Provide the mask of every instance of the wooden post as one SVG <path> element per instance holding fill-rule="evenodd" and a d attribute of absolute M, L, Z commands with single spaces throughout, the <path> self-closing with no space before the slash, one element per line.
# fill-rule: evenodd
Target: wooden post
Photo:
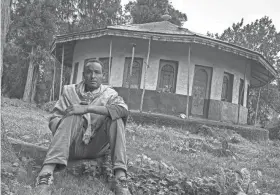
<path fill-rule="evenodd" d="M 52 99 L 54 102 L 55 97 L 54 93 L 55 95 L 55 89 L 54 91 L 55 86 L 55 82 L 56 72 L 56 49 L 55 52 L 55 59 L 53 61 L 53 65 L 54 71 L 52 83 L 52 92 L 51 90 L 52 95 Z"/>
<path fill-rule="evenodd" d="M 238 113 L 237 124 L 239 124 L 240 113 L 241 99 L 241 95 L 242 93 L 243 94 L 245 87 L 245 83 L 247 68 L 247 64 L 246 62 L 245 69 L 245 70 L 243 78 L 243 86 L 241 92 L 241 94 L 239 94 L 239 96 L 240 104 L 238 101 Z M 245 94 L 244 92 L 243 100 L 243 104 L 244 104 L 244 100 Z"/>
<path fill-rule="evenodd" d="M 267 101 L 268 103 L 269 91 L 269 83 L 270 85 L 269 80 L 269 71 L 267 71 L 268 75 L 267 74 L 268 78 L 267 89 Z"/>
<path fill-rule="evenodd" d="M 61 95 L 62 87 L 63 72 L 64 60 L 64 45 L 63 43 L 62 50 L 62 55 L 61 68 L 60 81 L 59 96 Z"/>
<path fill-rule="evenodd" d="M 260 87 L 257 101 L 257 105 L 255 113 L 255 118 L 254 125 L 256 126 L 257 119 L 258 115 L 259 103 L 260 96 L 261 92 L 261 87 Z"/>
<path fill-rule="evenodd" d="M 72 64 L 70 77 L 69 84 L 75 84 L 73 82 L 74 72 L 75 68 L 75 64 L 72 60 Z"/>
<path fill-rule="evenodd" d="M 109 67 L 108 74 L 108 83 L 110 86 L 111 72 L 111 65 L 112 51 L 112 38 L 110 42 L 109 57 L 109 65 L 108 69 Z"/>
<path fill-rule="evenodd" d="M 132 70 L 134 61 L 135 49 L 136 44 L 133 43 L 132 46 L 133 46 L 132 49 L 132 55 L 130 67 L 129 78 L 128 94 L 127 102 L 128 106 L 128 110 L 130 107 L 130 95 L 131 81 Z"/>
<path fill-rule="evenodd" d="M 188 96 L 190 96 L 189 89 L 190 81 L 189 83 L 190 71 L 190 65 L 191 67 L 190 59 L 191 45 L 189 45 L 188 58 L 188 67 L 187 72 L 188 70 L 187 81 L 187 99 L 186 114 L 188 119 L 189 117 L 189 101 L 190 97 Z"/>
<path fill-rule="evenodd" d="M 147 70 L 149 66 L 149 62 L 150 54 L 151 45 L 152 35 L 149 40 L 148 47 L 148 52 L 145 66 L 144 79 L 143 85 L 143 89 L 141 98 L 140 111 L 141 112 L 142 112 L 143 106 L 143 102 L 145 91 L 146 77 L 147 77 L 146 73 L 147 75 Z"/>

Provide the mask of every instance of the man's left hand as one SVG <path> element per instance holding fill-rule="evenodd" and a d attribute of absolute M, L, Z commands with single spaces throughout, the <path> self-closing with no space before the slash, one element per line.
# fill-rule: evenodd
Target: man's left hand
<path fill-rule="evenodd" d="M 70 106 L 65 110 L 66 113 L 65 114 L 66 116 L 75 115 L 82 115 L 87 113 L 87 110 L 88 106 L 86 105 L 74 104 Z"/>

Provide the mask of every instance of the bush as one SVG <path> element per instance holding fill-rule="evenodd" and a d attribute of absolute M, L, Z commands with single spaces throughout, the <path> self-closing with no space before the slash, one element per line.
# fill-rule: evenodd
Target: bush
<path fill-rule="evenodd" d="M 280 140 L 280 124 L 279 124 L 274 127 L 268 129 L 269 133 L 269 139 L 274 140 Z"/>
<path fill-rule="evenodd" d="M 44 104 L 42 104 L 44 105 L 40 108 L 48 112 L 51 112 L 53 109 L 56 103 L 56 101 L 50 101 L 52 102 L 48 102 Z"/>

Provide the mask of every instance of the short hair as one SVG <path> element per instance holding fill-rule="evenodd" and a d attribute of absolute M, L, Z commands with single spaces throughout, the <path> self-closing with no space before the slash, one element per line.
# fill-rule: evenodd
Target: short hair
<path fill-rule="evenodd" d="M 100 61 L 96 59 L 86 59 L 84 65 L 84 70 L 86 66 L 90 63 L 99 63 L 101 66 L 103 71 L 103 63 Z"/>

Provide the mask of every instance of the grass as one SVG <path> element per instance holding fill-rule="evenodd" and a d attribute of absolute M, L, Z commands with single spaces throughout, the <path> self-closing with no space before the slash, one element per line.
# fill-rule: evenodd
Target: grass
<path fill-rule="evenodd" d="M 135 163 L 138 155 L 144 154 L 154 160 L 162 161 L 171 166 L 173 166 L 190 179 L 198 177 L 211 176 L 217 174 L 220 168 L 229 168 L 239 170 L 246 167 L 250 172 L 251 176 L 251 181 L 256 181 L 257 188 L 263 193 L 276 194 L 280 194 L 280 141 L 256 142 L 249 141 L 236 134 L 232 130 L 224 129 L 212 128 L 213 135 L 197 134 L 191 134 L 187 128 L 182 129 L 167 127 L 158 127 L 154 125 L 138 125 L 134 123 L 129 123 L 127 127 L 126 140 L 127 138 L 127 153 L 129 162 Z M 51 138 L 51 134 L 48 128 L 47 119 L 49 114 L 46 112 L 37 108 L 33 105 L 23 103 L 18 100 L 12 100 L 4 98 L 2 100 L 1 114 L 5 123 L 6 132 L 9 136 L 41 145 L 47 146 Z M 71 194 L 85 195 L 94 194 L 111 194 L 106 186 L 98 180 L 91 177 L 85 176 L 78 178 L 66 172 L 63 172 L 56 175 L 54 195 Z M 221 143 L 224 139 L 229 140 L 229 148 L 236 156 L 220 157 L 217 154 L 218 149 L 221 148 Z M 18 188 L 24 194 L 30 193 L 28 186 L 34 185 L 30 182 L 25 184 L 20 184 Z M 35 178 L 36 170 L 31 177 Z M 236 141 L 230 141 L 234 138 Z"/>

